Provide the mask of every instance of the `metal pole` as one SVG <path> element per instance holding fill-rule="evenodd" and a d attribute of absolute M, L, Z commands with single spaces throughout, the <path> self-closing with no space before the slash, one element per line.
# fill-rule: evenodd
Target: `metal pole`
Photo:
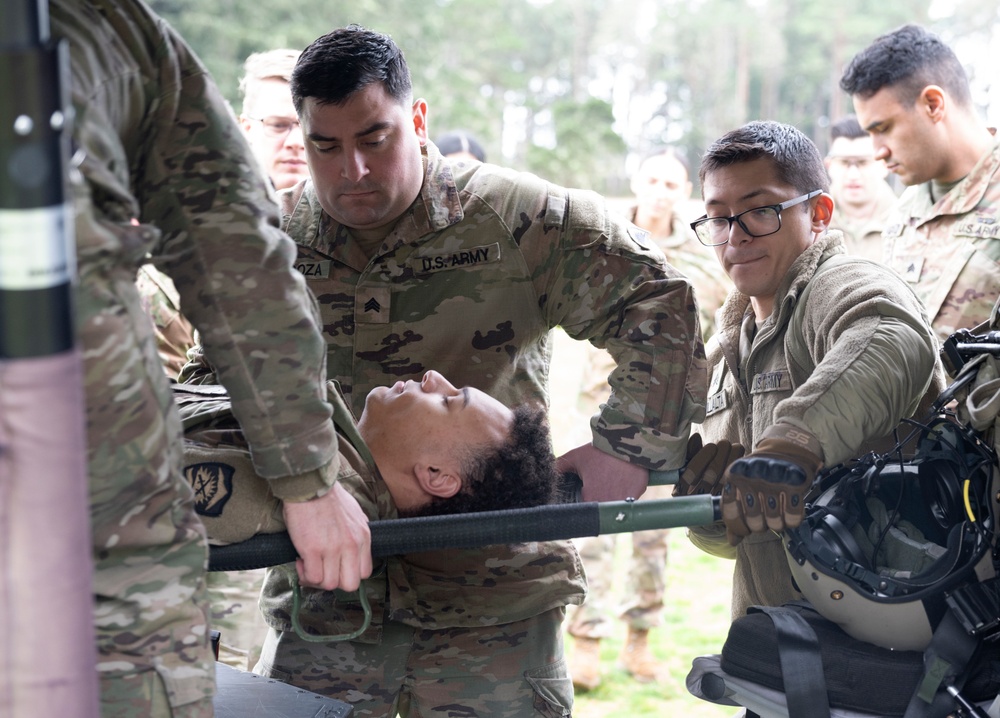
<path fill-rule="evenodd" d="M 700 495 L 665 499 L 635 500 L 594 503 L 545 505 L 531 508 L 503 510 L 475 513 L 372 521 L 370 525 L 373 558 L 451 548 L 473 548 L 496 544 L 554 540 L 656 529 L 708 525 L 721 518 L 719 497 Z M 297 558 L 297 552 L 286 532 L 271 534 L 260 534 L 240 543 L 210 547 L 209 571 L 223 571 L 254 569 L 291 562 Z"/>
<path fill-rule="evenodd" d="M 95 640 L 93 630 L 90 546 L 82 362 L 74 337 L 72 295 L 76 272 L 72 209 L 67 199 L 70 105 L 68 101 L 69 55 L 65 44 L 50 40 L 47 0 L 4 0 L 0 5 L 0 632 L 5 642 L 0 654 L 0 715 L 7 717 L 70 716 L 98 717 Z"/>

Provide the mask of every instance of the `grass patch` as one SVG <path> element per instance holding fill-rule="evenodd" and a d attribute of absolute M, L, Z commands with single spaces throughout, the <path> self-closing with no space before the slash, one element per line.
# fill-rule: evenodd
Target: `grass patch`
<path fill-rule="evenodd" d="M 662 626 L 649 632 L 652 653 L 662 661 L 668 672 L 667 681 L 656 684 L 645 684 L 634 681 L 621 667 L 618 658 L 626 637 L 627 625 L 615 618 L 613 636 L 601 642 L 602 683 L 595 691 L 577 692 L 573 716 L 577 718 L 660 718 L 664 716 L 684 716 L 688 718 L 729 718 L 737 712 L 737 708 L 718 706 L 691 696 L 684 686 L 693 657 L 720 652 L 730 624 L 729 611 L 733 562 L 709 556 L 695 548 L 688 540 L 682 528 L 670 531 L 666 599 Z M 629 534 L 621 534 L 617 540 L 614 587 L 624 587 L 630 541 Z M 573 651 L 573 639 L 567 635 L 567 654 Z"/>

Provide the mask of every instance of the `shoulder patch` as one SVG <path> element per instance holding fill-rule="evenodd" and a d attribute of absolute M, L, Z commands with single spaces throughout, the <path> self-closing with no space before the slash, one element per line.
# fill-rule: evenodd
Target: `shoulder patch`
<path fill-rule="evenodd" d="M 564 227 L 567 209 L 568 199 L 565 195 L 548 195 L 544 219 L 544 227 Z"/>
<path fill-rule="evenodd" d="M 232 482 L 235 471 L 234 467 L 226 463 L 214 462 L 201 462 L 184 467 L 184 475 L 195 493 L 195 510 L 199 515 L 213 517 L 221 516 L 225 505 L 228 501 L 232 494 Z"/>
<path fill-rule="evenodd" d="M 632 240 L 643 249 L 650 250 L 654 247 L 651 240 L 651 232 L 643 229 L 634 224 L 629 223 L 628 228 L 628 233 Z"/>

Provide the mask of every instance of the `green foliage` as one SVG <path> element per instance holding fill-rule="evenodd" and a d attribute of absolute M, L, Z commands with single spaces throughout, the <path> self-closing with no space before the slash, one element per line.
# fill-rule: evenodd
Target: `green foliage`
<path fill-rule="evenodd" d="M 653 144 L 677 143 L 695 163 L 703 148 L 721 134 L 750 119 L 767 118 L 795 124 L 825 149 L 828 122 L 852 109 L 837 84 L 845 63 L 876 36 L 907 22 L 925 23 L 957 48 L 970 41 L 986 42 L 1000 21 L 996 0 L 956 0 L 949 15 L 930 17 L 932 0 L 838 0 L 835 4 L 817 0 L 584 0 L 432 0 L 423 4 L 397 0 L 354 0 L 349 4 L 318 0 L 274 0 L 256 4 L 243 0 L 151 0 L 151 5 L 191 43 L 236 109 L 240 106 L 237 87 L 243 61 L 251 52 L 281 47 L 303 48 L 323 32 L 353 22 L 391 34 L 404 50 L 413 74 L 415 94 L 428 100 L 430 135 L 461 127 L 480 137 L 491 161 L 535 171 L 557 182 L 615 192 L 626 186 L 622 157 L 641 154 Z M 978 68 L 985 83 L 987 68 Z"/>
<path fill-rule="evenodd" d="M 558 184 L 591 189 L 607 194 L 609 190 L 605 179 L 614 173 L 609 163 L 617 158 L 619 167 L 624 167 L 626 147 L 621 137 L 612 130 L 613 118 L 611 104 L 596 98 L 589 98 L 581 102 L 557 100 L 550 107 L 555 142 L 549 147 L 536 143 L 531 144 L 526 158 L 527 169 Z"/>

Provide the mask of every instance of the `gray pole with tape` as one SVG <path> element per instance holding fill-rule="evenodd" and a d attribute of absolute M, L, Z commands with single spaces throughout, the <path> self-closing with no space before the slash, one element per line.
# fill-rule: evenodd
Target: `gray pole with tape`
<path fill-rule="evenodd" d="M 46 716 L 98 717 L 98 701 L 91 597 L 92 587 L 82 363 L 75 341 L 72 300 L 75 277 L 73 214 L 68 195 L 70 106 L 68 102 L 69 48 L 50 38 L 47 0 L 4 0 L 0 5 L 0 414 L 0 637 L 0 715 L 15 718 Z"/>

